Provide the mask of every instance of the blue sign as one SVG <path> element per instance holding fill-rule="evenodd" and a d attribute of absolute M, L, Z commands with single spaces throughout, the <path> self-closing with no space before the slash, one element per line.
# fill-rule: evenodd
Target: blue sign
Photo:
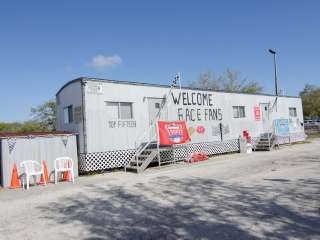
<path fill-rule="evenodd" d="M 289 134 L 289 120 L 287 119 L 276 119 L 275 121 L 274 119 L 275 127 L 275 131 L 276 135 L 281 136 L 288 136 Z"/>

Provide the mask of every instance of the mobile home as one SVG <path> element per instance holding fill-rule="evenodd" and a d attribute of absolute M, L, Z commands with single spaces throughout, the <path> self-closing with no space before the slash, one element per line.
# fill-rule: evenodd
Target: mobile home
<path fill-rule="evenodd" d="M 168 158 L 184 159 L 191 151 L 203 151 L 210 155 L 236 151 L 239 151 L 239 137 L 245 131 L 249 132 L 253 140 L 258 139 L 262 134 L 273 133 L 278 136 L 277 140 L 281 143 L 299 141 L 304 140 L 303 113 L 301 99 L 297 97 L 223 92 L 184 87 L 173 87 L 165 85 L 111 80 L 81 77 L 65 84 L 56 94 L 57 106 L 58 130 L 75 132 L 79 134 L 80 171 L 84 172 L 111 168 L 124 167 L 133 155 L 139 142 L 157 140 L 155 130 L 150 127 L 154 122 L 159 109 L 163 107 L 158 119 L 163 120 L 186 120 L 192 141 L 184 146 L 176 146 L 169 151 L 163 151 L 162 155 L 163 159 Z"/>

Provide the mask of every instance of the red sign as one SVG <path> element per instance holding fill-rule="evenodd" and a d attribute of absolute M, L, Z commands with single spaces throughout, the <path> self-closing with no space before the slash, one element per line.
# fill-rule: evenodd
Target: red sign
<path fill-rule="evenodd" d="M 169 145 L 185 143 L 191 140 L 186 126 L 186 122 L 185 121 L 181 121 L 169 122 L 158 121 L 158 127 L 159 135 L 160 145 Z"/>
<path fill-rule="evenodd" d="M 204 126 L 199 125 L 196 129 L 199 134 L 204 134 L 205 130 Z"/>
<path fill-rule="evenodd" d="M 254 109 L 254 115 L 255 121 L 260 121 L 261 119 L 261 113 L 260 106 L 255 106 Z"/>

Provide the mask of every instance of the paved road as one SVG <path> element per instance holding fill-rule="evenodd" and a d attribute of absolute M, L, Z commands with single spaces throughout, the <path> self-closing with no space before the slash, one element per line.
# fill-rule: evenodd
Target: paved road
<path fill-rule="evenodd" d="M 235 154 L 217 157 L 202 163 L 187 165 L 183 164 L 157 169 L 151 169 L 140 175 L 118 172 L 78 178 L 76 184 L 66 183 L 44 187 L 32 187 L 30 191 L 14 190 L 1 190 L 0 195 L 0 239 L 141 239 L 320 239 L 320 140 L 316 140 L 312 143 L 295 145 L 270 152 L 259 152 L 248 155 Z"/>

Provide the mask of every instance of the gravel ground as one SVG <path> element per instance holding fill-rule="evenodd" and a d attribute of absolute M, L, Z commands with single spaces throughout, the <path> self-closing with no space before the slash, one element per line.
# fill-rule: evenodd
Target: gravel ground
<path fill-rule="evenodd" d="M 29 191 L 7 189 L 0 191 L 0 239 L 108 239 L 308 239 L 320 239 L 320 139 L 311 143 L 288 146 L 272 152 L 257 152 L 249 155 L 235 154 L 215 157 L 205 162 L 188 165 L 180 164 L 159 168 L 148 169 L 145 173 L 138 175 L 132 173 L 116 172 L 77 178 L 75 184 L 65 183 L 54 185 L 31 187 Z"/>

